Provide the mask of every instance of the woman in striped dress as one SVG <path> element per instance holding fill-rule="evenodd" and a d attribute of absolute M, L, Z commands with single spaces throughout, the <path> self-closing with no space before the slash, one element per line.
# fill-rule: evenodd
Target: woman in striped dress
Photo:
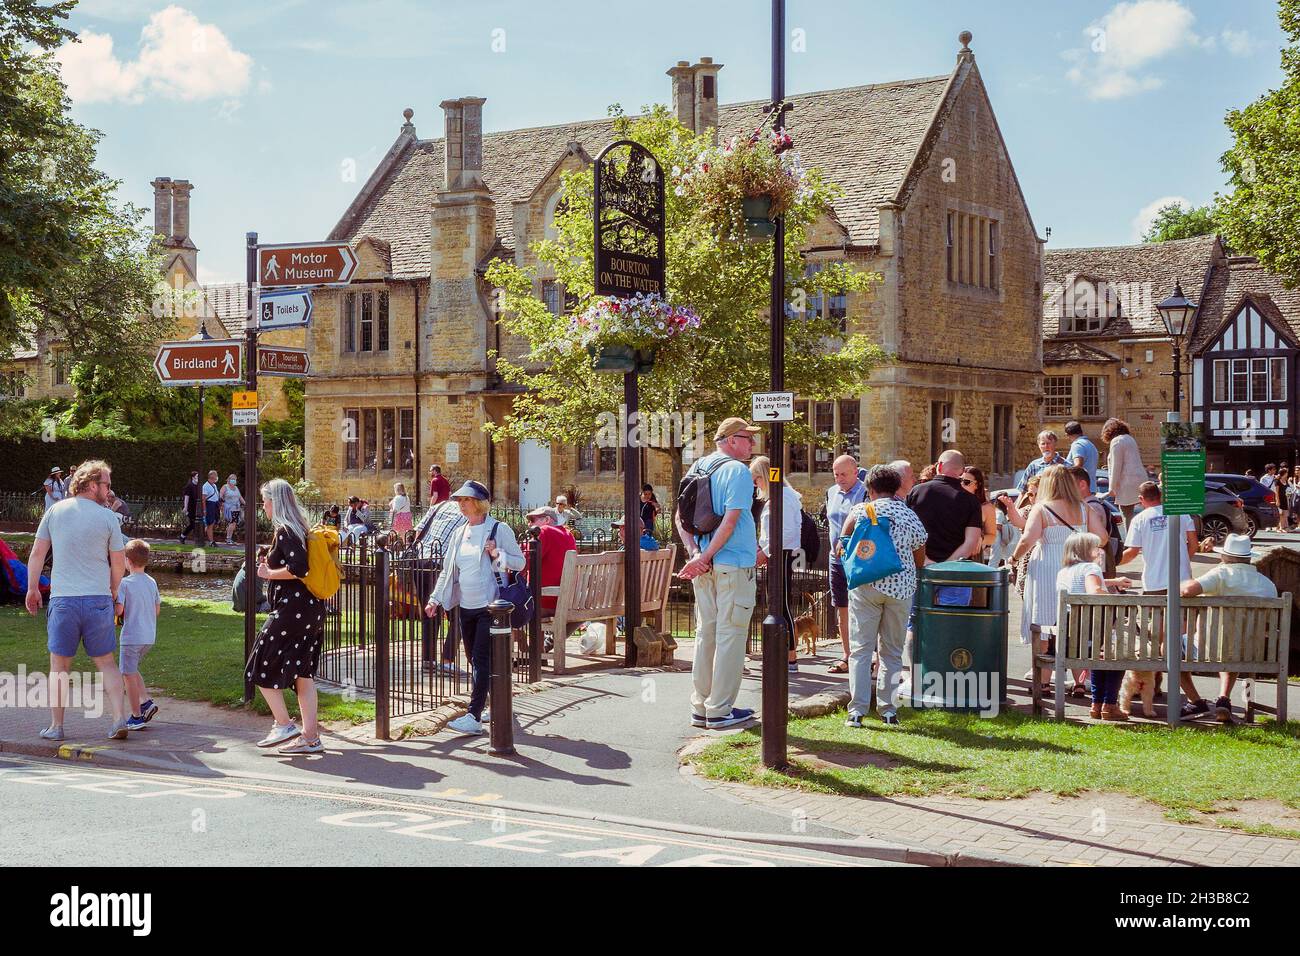
<path fill-rule="evenodd" d="M 1058 598 L 1057 577 L 1064 564 L 1064 549 L 1067 538 L 1074 533 L 1090 532 L 1097 535 L 1103 547 L 1109 538 L 1104 520 L 1095 509 L 1087 509 L 1079 495 L 1077 484 L 1064 466 L 1054 465 L 1042 471 L 1036 501 L 1027 518 L 1021 539 L 1012 555 L 1013 566 L 1024 554 L 1029 554 L 1021 618 L 1021 643 L 1033 643 L 1036 653 L 1049 653 L 1048 637 L 1055 632 Z M 1038 678 L 1043 685 L 1050 683 L 1052 670 L 1044 668 Z M 1073 693 L 1082 687 L 1082 672 L 1076 672 Z"/>

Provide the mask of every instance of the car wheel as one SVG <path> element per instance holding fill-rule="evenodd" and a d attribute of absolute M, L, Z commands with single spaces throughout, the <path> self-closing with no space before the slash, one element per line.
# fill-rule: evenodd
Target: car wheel
<path fill-rule="evenodd" d="M 1253 515 L 1248 512 L 1245 514 L 1247 529 L 1246 533 L 1252 538 L 1257 534 L 1259 527 Z"/>
<path fill-rule="evenodd" d="M 1232 530 L 1231 526 L 1225 518 L 1214 515 L 1203 518 L 1203 534 L 1214 537 L 1216 544 L 1221 544 Z"/>

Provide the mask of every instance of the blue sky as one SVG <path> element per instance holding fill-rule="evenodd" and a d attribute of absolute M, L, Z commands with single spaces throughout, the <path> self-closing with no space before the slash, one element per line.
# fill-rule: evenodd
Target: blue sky
<path fill-rule="evenodd" d="M 660 0 L 656 3 L 459 0 L 83 0 L 69 22 L 85 41 L 61 53 L 77 120 L 103 131 L 100 166 L 122 182 L 122 198 L 151 206 L 150 180 L 161 175 L 193 181 L 192 224 L 203 282 L 243 278 L 243 234 L 256 229 L 266 243 L 324 238 L 393 141 L 409 106 L 421 138 L 441 136 L 441 99 L 470 95 L 487 97 L 483 122 L 490 131 L 600 117 L 614 101 L 630 110 L 669 99 L 668 66 L 708 55 L 724 65 L 718 85 L 723 102 L 764 98 L 769 90 L 769 5 L 761 0 Z M 1039 232 L 1051 227 L 1050 248 L 1134 242 L 1145 210 L 1167 196 L 1203 203 L 1224 186 L 1218 158 L 1231 143 L 1222 116 L 1279 84 L 1281 35 L 1272 0 L 1130 0 L 1126 2 L 1015 0 L 788 0 L 787 25 L 797 46 L 787 55 L 787 90 L 792 93 L 951 72 L 962 28 L 974 32 L 972 45 Z"/>

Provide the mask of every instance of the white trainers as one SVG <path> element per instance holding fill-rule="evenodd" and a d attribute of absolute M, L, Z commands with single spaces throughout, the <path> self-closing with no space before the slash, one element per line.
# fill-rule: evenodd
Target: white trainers
<path fill-rule="evenodd" d="M 261 740 L 256 743 L 257 747 L 272 747 L 298 736 L 302 733 L 295 723 L 291 722 L 289 724 L 282 726 L 274 722 L 271 731 Z"/>
<path fill-rule="evenodd" d="M 461 733 L 475 735 L 483 733 L 483 725 L 470 714 L 467 714 L 449 722 L 446 726 L 450 729 Z"/>

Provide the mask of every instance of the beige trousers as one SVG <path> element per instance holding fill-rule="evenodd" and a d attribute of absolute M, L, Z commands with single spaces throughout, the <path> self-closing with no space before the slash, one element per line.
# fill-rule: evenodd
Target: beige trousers
<path fill-rule="evenodd" d="M 711 571 L 693 579 L 696 608 L 696 642 L 693 672 L 692 706 L 694 714 L 710 718 L 729 716 L 741 686 L 748 632 L 756 598 L 756 569 L 714 564 Z"/>

